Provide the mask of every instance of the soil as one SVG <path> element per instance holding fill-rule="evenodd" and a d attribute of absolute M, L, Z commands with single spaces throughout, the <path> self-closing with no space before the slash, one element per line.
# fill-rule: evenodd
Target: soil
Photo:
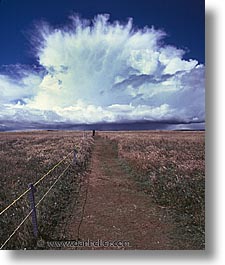
<path fill-rule="evenodd" d="M 101 239 L 101 245 L 103 241 L 113 242 L 118 241 L 127 241 L 119 244 L 119 246 L 109 245 L 109 244 L 98 246 L 91 243 L 87 246 L 71 247 L 67 247 L 67 249 L 141 249 L 158 250 L 169 249 L 173 249 L 173 243 L 170 236 L 175 229 L 174 224 L 164 209 L 154 203 L 149 195 L 140 190 L 137 183 L 121 166 L 117 151 L 116 143 L 106 138 L 95 136 L 95 140 L 90 169 L 90 171 L 85 177 L 80 193 L 78 201 L 75 205 L 69 221 L 65 229 L 65 239 L 70 240 L 96 242 Z"/>

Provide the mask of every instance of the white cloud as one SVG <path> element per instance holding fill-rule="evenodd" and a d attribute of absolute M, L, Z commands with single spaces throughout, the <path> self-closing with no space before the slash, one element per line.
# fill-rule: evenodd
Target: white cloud
<path fill-rule="evenodd" d="M 38 74 L 30 73 L 29 74 L 22 77 L 18 79 L 19 78 L 13 78 L 9 76 L 0 74 L 0 93 L 1 91 L 0 99 L 0 103 L 2 104 L 21 99 L 22 100 L 26 100 L 26 99 L 31 97 L 38 92 L 38 87 L 41 81 L 41 77 Z"/>
<path fill-rule="evenodd" d="M 166 120 L 178 120 L 186 122 L 204 120 L 205 107 L 204 102 L 204 66 L 193 59 L 183 60 L 184 51 L 172 46 L 162 46 L 160 40 L 165 36 L 164 32 L 150 28 L 134 31 L 131 18 L 127 24 L 109 23 L 107 15 L 99 15 L 91 22 L 72 17 L 70 27 L 52 28 L 46 24 L 39 24 L 39 38 L 35 37 L 37 57 L 40 64 L 45 70 L 45 74 L 31 70 L 26 72 L 21 78 L 16 80 L 6 75 L 0 75 L 0 88 L 1 92 L 0 103 L 0 120 L 11 119 L 52 122 L 61 121 L 79 123 L 112 122 L 143 120 L 161 121 Z"/>

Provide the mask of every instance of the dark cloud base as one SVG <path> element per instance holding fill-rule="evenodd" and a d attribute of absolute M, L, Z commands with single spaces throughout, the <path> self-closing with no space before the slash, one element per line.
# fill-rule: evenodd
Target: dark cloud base
<path fill-rule="evenodd" d="M 0 126 L 0 132 L 11 131 L 39 130 L 93 130 L 93 129 L 101 131 L 128 131 L 135 130 L 133 131 L 144 130 L 205 130 L 205 123 L 189 123 L 183 124 L 185 123 L 157 122 L 146 122 L 124 123 L 107 123 L 85 124 L 79 124 L 57 123 L 52 124 L 34 123 L 26 123 L 7 121 L 1 121 Z"/>

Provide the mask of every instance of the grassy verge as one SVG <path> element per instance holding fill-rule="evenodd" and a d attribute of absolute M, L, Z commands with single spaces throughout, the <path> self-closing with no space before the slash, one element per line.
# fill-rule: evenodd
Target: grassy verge
<path fill-rule="evenodd" d="M 165 174 L 157 176 L 156 180 L 152 181 L 149 177 L 149 175 L 141 175 L 133 169 L 133 165 L 124 159 L 120 159 L 120 164 L 125 171 L 136 180 L 140 190 L 150 195 L 156 203 L 164 208 L 166 212 L 170 214 L 175 222 L 176 228 L 170 236 L 173 241 L 175 249 L 204 249 L 205 247 L 205 183 L 202 178 L 196 179 L 189 179 L 181 182 L 176 179 L 173 169 Z"/>

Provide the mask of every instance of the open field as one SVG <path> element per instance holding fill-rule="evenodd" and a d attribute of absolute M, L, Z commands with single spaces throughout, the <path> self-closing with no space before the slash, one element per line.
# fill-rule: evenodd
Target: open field
<path fill-rule="evenodd" d="M 83 132 L 67 131 L 39 131 L 29 132 L 0 133 L 0 175 L 1 179 L 0 198 L 0 211 L 28 188 L 28 183 L 33 183 L 39 179 L 60 160 L 66 157 L 75 147 L 78 152 L 78 163 L 71 165 L 62 178 L 54 187 L 37 210 L 40 235 L 43 240 L 61 240 L 65 239 L 90 238 L 96 239 L 100 234 L 102 238 L 112 239 L 117 234 L 118 239 L 129 238 L 137 249 L 204 249 L 205 199 L 205 173 L 204 132 L 135 131 L 127 132 L 97 132 L 94 142 L 89 131 L 84 139 Z M 0 217 L 0 237 L 3 242 L 30 211 L 28 194 Z M 35 239 L 32 235 L 32 227 L 30 218 L 18 231 L 7 245 L 5 249 L 37 248 Z M 73 154 L 67 158 L 38 185 L 35 197 L 38 201 L 73 159 Z M 86 205 L 82 204 L 83 197 Z M 80 229 L 79 235 L 75 233 Z"/>

